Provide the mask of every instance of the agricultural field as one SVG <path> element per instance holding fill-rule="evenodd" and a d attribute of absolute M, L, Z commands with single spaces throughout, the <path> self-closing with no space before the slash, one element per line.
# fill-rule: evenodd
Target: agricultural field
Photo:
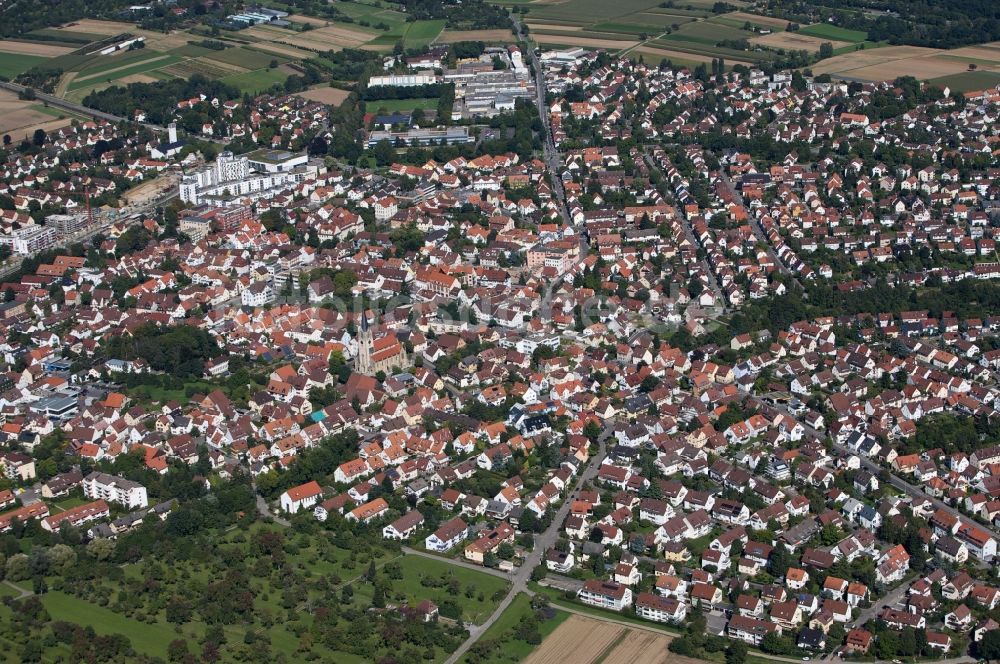
<path fill-rule="evenodd" d="M 762 36 L 752 37 L 751 43 L 773 49 L 798 50 L 803 50 L 811 52 L 818 52 L 822 44 L 829 42 L 834 49 L 850 46 L 852 42 L 840 41 L 828 38 L 813 36 L 796 32 L 789 32 L 777 32 Z"/>
<path fill-rule="evenodd" d="M 72 46 L 65 46 L 49 43 L 36 43 L 24 41 L 4 40 L 0 40 L 0 53 L 5 53 L 2 57 L 6 58 L 8 54 L 12 54 L 26 56 L 36 56 L 44 58 L 50 58 L 71 53 L 75 50 Z"/>
<path fill-rule="evenodd" d="M 50 76 L 49 87 L 42 88 L 77 103 L 91 93 L 116 84 L 143 83 L 189 77 L 197 74 L 236 85 L 244 92 L 257 92 L 284 81 L 296 71 L 289 64 L 314 57 L 317 52 L 362 46 L 387 33 L 372 27 L 351 26 L 297 16 L 299 25 L 310 24 L 310 29 L 302 32 L 270 26 L 259 26 L 243 31 L 225 31 L 216 40 L 228 44 L 227 48 L 219 50 L 201 45 L 206 35 L 180 30 L 167 34 L 143 30 L 130 23 L 87 19 L 62 26 L 38 30 L 14 40 L 0 40 L 0 57 L 0 76 L 11 79 L 33 68 L 64 72 L 57 80 Z M 400 36 L 378 49 L 390 50 L 400 37 L 409 47 L 429 43 L 444 29 L 441 21 L 406 22 L 404 14 L 360 4 L 360 13 L 368 12 L 390 30 L 398 30 Z M 144 48 L 101 55 L 99 50 L 125 34 L 144 37 Z"/>
<path fill-rule="evenodd" d="M 939 80 L 964 74 L 980 74 L 974 77 L 967 76 L 958 79 L 959 85 L 968 84 L 972 81 L 988 81 L 986 74 L 1000 74 L 1000 47 L 995 43 L 948 50 L 909 46 L 888 46 L 876 49 L 855 50 L 822 61 L 811 67 L 814 74 L 828 73 L 835 77 L 847 80 L 867 81 L 890 80 L 900 76 L 912 76 L 922 80 Z M 976 71 L 970 73 L 969 64 L 975 65 Z"/>
<path fill-rule="evenodd" d="M 401 40 L 406 48 L 414 48 L 426 46 L 434 42 L 444 29 L 445 20 L 422 20 L 402 24 L 376 37 L 362 47 L 372 50 L 390 50 Z"/>
<path fill-rule="evenodd" d="M 797 33 L 829 40 L 857 43 L 867 40 L 867 33 L 862 31 L 848 29 L 826 24 L 813 24 L 799 29 Z"/>
<path fill-rule="evenodd" d="M 47 58 L 40 56 L 15 53 L 4 53 L 0 58 L 0 77 L 11 78 L 45 61 Z"/>
<path fill-rule="evenodd" d="M 350 93 L 349 91 L 327 86 L 319 86 L 303 92 L 297 93 L 297 96 L 313 101 L 334 106 L 338 106 L 346 100 Z"/>
<path fill-rule="evenodd" d="M 646 61 L 656 62 L 666 60 L 682 65 L 698 65 L 721 57 L 729 64 L 753 64 L 774 60 L 775 52 L 763 48 L 752 50 L 742 47 L 764 37 L 761 33 L 770 33 L 770 38 L 781 42 L 786 21 L 740 11 L 717 14 L 713 12 L 714 3 L 703 0 L 666 7 L 653 0 L 626 0 L 622 3 L 608 3 L 597 0 L 572 0 L 552 1 L 538 0 L 527 5 L 528 13 L 525 20 L 535 41 L 544 46 L 576 46 L 605 49 L 642 55 Z M 818 50 L 818 44 L 829 40 L 805 35 L 801 40 L 810 46 L 797 45 L 793 47 Z M 842 46 L 848 46 L 853 42 L 843 41 Z M 777 48 L 790 48 L 783 44 Z"/>
<path fill-rule="evenodd" d="M 685 664 L 698 661 L 675 655 L 666 650 L 671 638 L 658 633 L 573 614 L 564 622 L 531 654 L 523 660 L 525 664 L 552 664 L 569 661 L 579 664 L 662 664 Z"/>
<path fill-rule="evenodd" d="M 45 107 L 42 103 L 35 101 L 27 101 L 18 99 L 16 94 L 5 90 L 0 90 L 0 134 L 6 134 L 11 136 L 12 140 L 30 139 L 35 130 L 40 129 L 51 131 L 70 124 L 71 117 L 63 111 Z"/>
<path fill-rule="evenodd" d="M 436 39 L 434 43 L 450 43 L 462 41 L 477 41 L 501 43 L 510 43 L 514 38 L 513 34 L 510 30 L 496 29 L 483 29 L 481 30 L 443 30 Z"/>
<path fill-rule="evenodd" d="M 229 75 L 221 79 L 222 82 L 237 88 L 242 92 L 253 94 L 266 90 L 276 83 L 280 83 L 284 82 L 289 73 L 280 68 L 275 69 L 265 69 Z"/>
<path fill-rule="evenodd" d="M 952 75 L 929 80 L 929 82 L 943 88 L 948 87 L 951 91 L 966 93 L 966 92 L 983 90 L 987 88 L 993 88 L 1000 84 L 1000 73 L 983 71 L 970 71 Z"/>

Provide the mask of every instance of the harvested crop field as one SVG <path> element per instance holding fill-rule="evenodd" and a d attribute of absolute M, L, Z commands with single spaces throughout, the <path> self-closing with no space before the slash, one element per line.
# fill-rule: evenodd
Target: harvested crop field
<path fill-rule="evenodd" d="M 591 664 L 599 659 L 628 629 L 622 626 L 589 618 L 573 615 L 554 632 L 525 660 L 524 664 L 552 664 L 571 661 L 575 664 Z"/>
<path fill-rule="evenodd" d="M 890 46 L 882 48 L 859 50 L 822 60 L 811 67 L 814 74 L 831 73 L 844 73 L 856 69 L 888 63 L 899 60 L 910 59 L 939 53 L 936 49 L 912 46 Z"/>
<path fill-rule="evenodd" d="M 581 25 L 567 25 L 561 24 L 541 23 L 529 22 L 527 24 L 532 31 L 541 30 L 564 31 L 582 31 L 585 26 Z"/>
<path fill-rule="evenodd" d="M 676 661 L 671 653 L 666 649 L 671 639 L 669 637 L 649 632 L 642 632 L 635 630 L 629 630 L 630 635 L 606 656 L 602 664 L 664 664 L 668 661 L 672 664 Z"/>
<path fill-rule="evenodd" d="M 849 79 L 866 81 L 891 80 L 899 76 L 913 76 L 920 79 L 932 79 L 959 74 L 968 71 L 969 62 L 976 64 L 979 70 L 1000 72 L 1000 50 L 987 45 L 981 45 L 952 50 L 943 50 L 909 46 L 896 46 L 852 52 L 821 61 L 812 67 L 814 74 L 828 73 Z"/>
<path fill-rule="evenodd" d="M 336 106 L 341 104 L 349 95 L 350 91 L 329 87 L 319 87 L 296 94 L 298 96 L 313 101 Z"/>
<path fill-rule="evenodd" d="M 330 26 L 312 30 L 305 34 L 311 38 L 320 37 L 321 41 L 328 44 L 345 47 L 353 47 L 367 42 L 372 39 L 372 35 L 362 31 L 350 29 L 342 27 Z M 302 42 L 303 46 L 308 46 L 308 42 Z M 292 41 L 297 44 L 300 40 L 296 39 Z"/>
<path fill-rule="evenodd" d="M 117 80 L 115 85 L 127 85 L 133 83 L 155 83 L 160 79 L 144 74 L 133 74 Z"/>
<path fill-rule="evenodd" d="M 0 52 L 27 55 L 32 55 L 50 57 L 54 57 L 67 54 L 75 50 L 74 48 L 50 44 L 27 42 L 8 40 L 0 40 Z"/>
<path fill-rule="evenodd" d="M 313 57 L 315 53 L 296 48 L 289 46 L 271 42 L 262 41 L 253 43 L 251 50 L 256 50 L 271 54 L 283 56 L 292 59 L 307 59 Z M 335 47 L 326 50 L 338 50 Z"/>
<path fill-rule="evenodd" d="M 703 664 L 697 660 L 676 655 L 666 650 L 671 638 L 657 631 L 627 626 L 573 614 L 550 635 L 543 642 L 533 653 L 524 660 L 524 664 L 560 664 L 567 661 L 576 664 L 644 664 Z"/>
<path fill-rule="evenodd" d="M 750 39 L 751 43 L 778 49 L 803 50 L 813 52 L 818 51 L 823 43 L 830 43 L 834 49 L 849 46 L 851 42 L 840 41 L 801 34 L 794 32 L 776 32 L 771 34 Z"/>
<path fill-rule="evenodd" d="M 768 25 L 776 28 L 783 29 L 788 25 L 788 21 L 780 18 L 770 17 L 744 12 L 732 12 L 723 15 L 727 18 L 740 21 L 749 22 L 753 24 Z"/>
<path fill-rule="evenodd" d="M 15 93 L 0 89 L 0 133 L 10 134 L 15 141 L 33 134 L 36 129 L 41 128 L 47 131 L 68 125 L 70 118 L 58 119 L 55 111 L 44 108 L 39 102 L 20 100 Z"/>
<path fill-rule="evenodd" d="M 84 32 L 111 36 L 126 32 L 135 32 L 136 26 L 131 23 L 111 21 L 106 21 L 94 19 L 82 19 L 80 20 L 60 27 L 59 29 L 73 32 Z"/>
<path fill-rule="evenodd" d="M 512 40 L 513 36 L 510 30 L 498 29 L 483 29 L 479 30 L 457 30 L 453 31 L 445 30 L 434 40 L 438 43 L 451 43 L 461 41 L 507 42 Z"/>
<path fill-rule="evenodd" d="M 654 63 L 663 60 L 669 60 L 674 63 L 681 64 L 696 63 L 710 63 L 714 58 L 710 56 L 687 52 L 664 49 L 646 45 L 641 45 L 632 52 L 648 56 L 652 56 Z M 726 65 L 733 65 L 737 64 L 741 65 L 750 66 L 752 63 L 726 58 Z M 650 58 L 645 58 L 646 62 L 651 62 Z"/>
<path fill-rule="evenodd" d="M 326 25 L 330 22 L 326 19 L 300 14 L 292 14 L 285 18 L 287 20 L 295 23 L 306 24 L 316 27 L 321 27 Z"/>
<path fill-rule="evenodd" d="M 302 33 L 292 32 L 284 29 L 267 26 L 257 26 L 244 31 L 250 35 L 271 42 L 277 42 L 305 49 L 322 52 L 347 47 L 356 47 L 371 40 L 372 36 L 368 33 L 337 27 L 328 27 L 318 28 Z M 259 42 L 256 46 L 264 46 Z"/>

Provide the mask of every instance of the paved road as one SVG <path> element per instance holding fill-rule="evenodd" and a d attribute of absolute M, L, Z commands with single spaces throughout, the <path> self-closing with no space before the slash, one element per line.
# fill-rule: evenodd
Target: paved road
<path fill-rule="evenodd" d="M 257 493 L 256 492 L 256 486 L 254 486 L 254 490 L 256 499 L 256 505 L 258 513 L 263 517 L 269 518 L 278 524 L 287 527 L 291 525 L 289 521 L 273 513 L 264 497 Z"/>
<path fill-rule="evenodd" d="M 27 590 L 9 581 L 4 581 L 4 584 L 18 592 L 18 596 L 13 599 L 18 600 L 31 596 L 35 593 L 31 590 Z"/>
<path fill-rule="evenodd" d="M 512 575 L 507 572 L 467 562 L 463 560 L 437 555 L 431 553 L 406 546 L 402 546 L 401 549 L 404 553 L 434 560 L 452 565 L 469 569 L 481 573 L 487 574 L 510 581 Z"/>
<path fill-rule="evenodd" d="M 59 108 L 76 114 L 114 122 L 131 121 L 123 117 L 101 111 L 35 90 L 35 98 L 51 107 Z M 5 89 L 19 94 L 25 91 L 26 87 L 18 84 L 0 81 L 0 89 Z M 155 131 L 167 131 L 164 127 L 148 123 L 143 123 L 144 126 Z"/>
<path fill-rule="evenodd" d="M 457 650 L 446 660 L 444 664 L 454 664 L 459 661 L 478 639 L 494 624 L 513 601 L 518 593 L 534 594 L 527 587 L 531 572 L 541 561 L 545 551 L 554 546 L 572 504 L 572 495 L 579 491 L 582 485 L 596 477 L 597 472 L 606 455 L 605 440 L 613 433 L 610 425 L 603 431 L 599 440 L 599 452 L 588 463 L 580 474 L 572 491 L 568 492 L 561 506 L 554 516 L 550 525 L 542 534 L 536 536 L 533 551 L 524 559 L 523 563 L 511 577 L 512 583 L 507 594 L 487 620 L 480 625 L 471 627 L 469 636 Z"/>
<path fill-rule="evenodd" d="M 893 473 L 887 468 L 856 452 L 832 440 L 832 447 L 839 452 L 846 455 L 853 455 L 859 457 L 861 466 L 877 476 L 883 469 L 889 471 L 889 483 L 911 498 L 920 498 L 929 500 L 935 507 L 941 509 L 966 523 L 973 524 L 989 533 L 1000 541 L 1000 531 L 993 527 L 979 522 L 940 500 L 925 493 L 922 487 L 911 484 Z M 806 433 L 816 437 L 820 440 L 826 439 L 828 435 L 813 428 L 800 421 L 788 410 L 779 404 L 772 404 L 763 402 L 762 398 L 754 395 L 748 397 L 760 406 L 781 412 L 798 421 L 803 427 Z"/>
<path fill-rule="evenodd" d="M 797 278 L 781 260 L 777 255 L 774 249 L 759 223 L 756 219 L 750 217 L 749 224 L 751 229 L 758 241 L 764 245 L 772 261 L 779 267 L 780 271 L 794 279 L 801 287 L 802 285 Z M 722 182 L 732 195 L 735 202 L 746 210 L 749 216 L 750 210 L 746 205 L 742 195 L 723 168 L 718 172 Z"/>
<path fill-rule="evenodd" d="M 724 313 L 728 310 L 728 306 L 726 297 L 722 289 L 721 284 L 715 271 L 711 267 L 706 259 L 700 259 L 701 268 L 709 275 L 709 284 L 718 301 L 721 305 Z M 691 246 L 692 250 L 696 252 L 701 245 L 694 234 L 690 222 L 685 215 L 680 215 L 679 221 L 687 239 Z M 662 171 L 651 155 L 643 152 L 643 157 L 650 168 L 657 171 L 662 175 Z"/>

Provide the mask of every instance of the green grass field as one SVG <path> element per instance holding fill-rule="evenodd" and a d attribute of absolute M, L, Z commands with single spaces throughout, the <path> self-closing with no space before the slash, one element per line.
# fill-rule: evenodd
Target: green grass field
<path fill-rule="evenodd" d="M 524 641 L 514 638 L 512 631 L 516 628 L 522 618 L 531 614 L 532 610 L 529 596 L 524 593 L 519 593 L 499 618 L 481 637 L 481 641 L 497 640 L 502 642 L 502 646 L 491 654 L 489 658 L 480 661 L 484 664 L 515 664 L 524 660 L 538 647 Z M 571 615 L 564 611 L 557 611 L 552 618 L 539 624 L 539 630 L 543 639 L 549 635 Z M 466 664 L 472 664 L 467 656 L 462 661 Z"/>
<path fill-rule="evenodd" d="M 279 69 L 262 69 L 260 70 L 237 74 L 225 77 L 220 81 L 238 88 L 243 92 L 252 94 L 266 90 L 276 83 L 283 83 L 289 75 Z"/>
<path fill-rule="evenodd" d="M 404 36 L 404 44 L 408 47 L 412 47 L 425 46 L 435 39 L 445 27 L 446 20 L 427 20 L 423 21 L 418 21 L 408 24 L 408 28 Z"/>
<path fill-rule="evenodd" d="M 123 64 L 118 64 L 114 67 L 105 67 L 99 72 L 88 70 L 80 73 L 69 85 L 68 91 L 72 92 L 84 89 L 106 86 L 109 78 L 111 85 L 126 77 L 137 74 L 144 74 L 154 70 L 165 68 L 180 62 L 181 58 L 157 54 L 152 58 L 148 58 L 127 66 Z M 106 77 L 103 73 L 108 72 Z"/>
<path fill-rule="evenodd" d="M 612 3 L 601 0 L 571 0 L 560 4 L 527 4 L 529 21 L 538 18 L 542 18 L 560 22 L 565 21 L 595 23 L 610 21 L 618 21 L 627 22 L 624 17 L 635 12 L 645 11 L 658 7 L 660 0 L 622 0 Z"/>
<path fill-rule="evenodd" d="M 403 579 L 393 581 L 392 592 L 413 601 L 428 599 L 440 605 L 444 600 L 453 599 L 462 607 L 464 618 L 478 624 L 484 622 L 500 602 L 492 598 L 495 593 L 505 593 L 508 585 L 504 579 L 494 576 L 421 556 L 407 555 L 398 560 L 403 570 Z M 446 585 L 438 588 L 425 586 L 420 582 L 423 577 L 457 579 L 462 590 L 456 595 L 452 595 Z"/>
<path fill-rule="evenodd" d="M 377 112 L 383 108 L 390 113 L 400 111 L 409 111 L 417 109 L 436 109 L 438 105 L 438 98 L 413 98 L 415 99 L 369 101 L 365 102 L 367 111 L 370 112 Z"/>
<path fill-rule="evenodd" d="M 48 58 L 41 56 L 7 53 L 3 53 L 0 57 L 0 76 L 11 79 L 29 69 L 37 65 L 44 63 Z"/>
<path fill-rule="evenodd" d="M 257 51 L 239 47 L 241 48 L 232 48 L 221 51 L 211 51 L 203 56 L 205 59 L 212 60 L 253 70 L 266 67 L 270 64 L 272 60 L 277 60 L 281 64 L 289 60 L 276 55 L 271 55 Z"/>
<path fill-rule="evenodd" d="M 178 636 L 173 628 L 164 623 L 149 624 L 137 621 L 62 592 L 49 592 L 42 596 L 43 604 L 53 620 L 62 620 L 86 626 L 91 626 L 99 634 L 121 634 L 129 637 L 137 650 L 151 656 L 166 657 L 168 644 Z"/>
<path fill-rule="evenodd" d="M 855 43 L 867 40 L 867 33 L 862 31 L 848 29 L 821 23 L 802 27 L 798 32 L 805 35 L 841 41 L 846 41 Z"/>
<path fill-rule="evenodd" d="M 1000 82 L 1000 74 L 992 72 L 978 71 L 966 72 L 928 80 L 928 82 L 943 88 L 947 86 L 954 92 L 963 92 L 976 91 L 994 87 Z"/>

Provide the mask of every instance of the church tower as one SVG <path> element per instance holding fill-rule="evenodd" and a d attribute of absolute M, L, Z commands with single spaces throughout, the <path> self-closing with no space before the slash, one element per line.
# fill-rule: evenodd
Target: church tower
<path fill-rule="evenodd" d="M 360 327 L 357 340 L 358 347 L 355 367 L 357 372 L 362 374 L 371 376 L 375 374 L 372 358 L 373 346 L 373 334 L 368 323 L 367 315 L 362 314 Z"/>

